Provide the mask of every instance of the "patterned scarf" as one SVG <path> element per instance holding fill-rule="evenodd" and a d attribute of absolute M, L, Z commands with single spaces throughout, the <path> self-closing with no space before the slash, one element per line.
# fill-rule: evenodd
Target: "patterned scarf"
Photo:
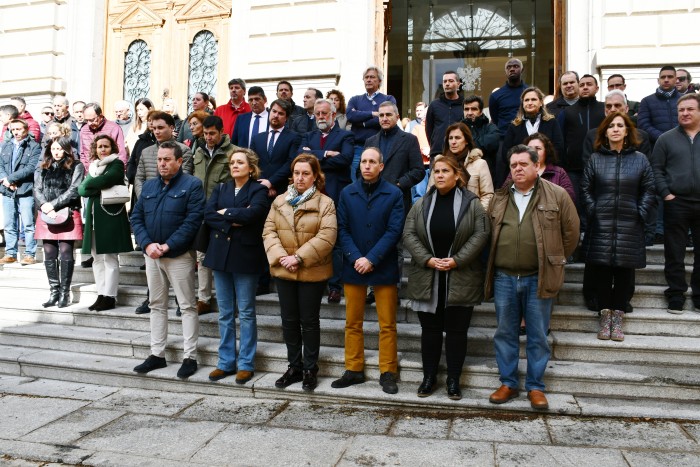
<path fill-rule="evenodd" d="M 294 185 L 289 185 L 285 199 L 286 202 L 292 206 L 294 211 L 296 211 L 298 207 L 312 197 L 316 190 L 316 186 L 314 185 L 309 189 L 300 195 Z"/>

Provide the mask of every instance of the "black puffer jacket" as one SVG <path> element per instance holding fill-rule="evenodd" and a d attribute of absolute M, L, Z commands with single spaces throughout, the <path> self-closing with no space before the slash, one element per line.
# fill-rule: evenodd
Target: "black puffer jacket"
<path fill-rule="evenodd" d="M 593 154 L 584 169 L 581 185 L 582 202 L 588 219 L 588 228 L 584 239 L 583 250 L 587 263 L 629 268 L 644 268 L 646 264 L 646 255 L 644 233 L 644 225 L 650 211 L 656 202 L 653 172 L 647 158 L 641 153 L 633 149 L 626 149 L 619 153 L 603 148 Z"/>

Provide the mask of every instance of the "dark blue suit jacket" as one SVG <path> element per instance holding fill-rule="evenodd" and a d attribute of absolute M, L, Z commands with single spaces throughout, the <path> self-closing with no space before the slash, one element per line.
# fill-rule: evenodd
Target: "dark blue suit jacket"
<path fill-rule="evenodd" d="M 312 153 L 319 159 L 322 171 L 325 175 L 325 192 L 337 205 L 342 189 L 351 183 L 350 170 L 353 158 L 354 146 L 354 137 L 352 133 L 342 129 L 336 123 L 327 136 L 324 149 L 320 149 L 321 131 L 317 130 L 305 133 L 302 137 L 298 153 Z M 339 151 L 339 155 L 328 157 L 324 156 L 326 151 Z M 307 146 L 311 150 L 304 150 Z"/>
<path fill-rule="evenodd" d="M 233 181 L 217 185 L 214 189 L 205 208 L 204 218 L 210 229 L 210 241 L 204 262 L 205 266 L 214 270 L 244 274 L 260 274 L 266 270 L 267 260 L 262 239 L 263 228 L 270 205 L 266 187 L 251 179 L 235 195 L 235 185 Z M 221 209 L 227 209 L 223 215 L 217 212 Z"/>
<path fill-rule="evenodd" d="M 260 178 L 269 180 L 278 195 L 284 193 L 288 186 L 291 173 L 291 163 L 296 156 L 301 136 L 287 128 L 281 133 L 277 135 L 275 144 L 273 148 L 272 154 L 268 154 L 267 148 L 269 132 L 265 133 L 260 133 L 252 138 L 250 148 L 259 156 L 262 173 Z"/>
<path fill-rule="evenodd" d="M 253 117 L 253 112 L 248 113 L 242 114 L 237 117 L 231 136 L 231 143 L 236 146 L 247 148 L 251 147 L 249 137 L 251 120 Z M 260 121 L 260 126 L 265 125 L 265 130 L 269 132 L 269 118 L 264 122 Z"/>

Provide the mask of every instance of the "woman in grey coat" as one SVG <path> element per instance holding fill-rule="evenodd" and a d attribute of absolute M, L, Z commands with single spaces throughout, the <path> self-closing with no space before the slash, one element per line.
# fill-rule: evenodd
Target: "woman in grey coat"
<path fill-rule="evenodd" d="M 403 235 L 404 246 L 411 254 L 412 259 L 408 279 L 407 295 L 418 314 L 422 329 L 421 348 L 424 378 L 417 391 L 418 397 L 427 397 L 433 392 L 437 379 L 438 368 L 445 332 L 445 351 L 447 366 L 447 392 L 450 399 L 459 400 L 461 396 L 459 381 L 466 354 L 468 330 L 474 305 L 480 304 L 483 298 L 484 273 L 480 257 L 490 235 L 490 225 L 479 199 L 466 188 L 465 174 L 457 160 L 449 156 L 436 156 L 433 169 L 435 184 L 424 197 L 417 201 L 408 214 Z"/>

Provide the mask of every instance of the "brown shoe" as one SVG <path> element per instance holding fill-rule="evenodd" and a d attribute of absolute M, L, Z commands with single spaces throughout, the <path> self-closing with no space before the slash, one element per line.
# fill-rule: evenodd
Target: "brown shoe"
<path fill-rule="evenodd" d="M 235 382 L 238 384 L 242 385 L 246 383 L 251 380 L 254 375 L 254 372 L 252 371 L 243 370 L 239 370 L 236 376 Z"/>
<path fill-rule="evenodd" d="M 511 388 L 506 385 L 501 385 L 501 387 L 492 394 L 489 399 L 490 402 L 496 404 L 502 404 L 507 402 L 519 396 L 519 390 Z"/>
<path fill-rule="evenodd" d="M 28 256 L 24 256 L 20 263 L 22 265 L 31 265 L 36 264 L 37 261 L 36 260 L 34 257 L 27 255 Z"/>
<path fill-rule="evenodd" d="M 531 407 L 534 409 L 548 409 L 549 407 L 548 402 L 545 395 L 542 391 L 536 390 L 532 390 L 528 392 L 528 398 L 531 403 Z"/>
<path fill-rule="evenodd" d="M 15 257 L 7 255 L 6 255 L 0 259 L 0 264 L 8 264 L 17 262 L 17 260 Z"/>
<path fill-rule="evenodd" d="M 236 371 L 225 371 L 218 368 L 214 369 L 209 375 L 209 379 L 212 381 L 217 381 L 229 376 L 236 374 Z"/>
<path fill-rule="evenodd" d="M 196 306 L 197 312 L 199 316 L 204 315 L 213 312 L 213 311 L 210 304 L 198 300 Z"/>

